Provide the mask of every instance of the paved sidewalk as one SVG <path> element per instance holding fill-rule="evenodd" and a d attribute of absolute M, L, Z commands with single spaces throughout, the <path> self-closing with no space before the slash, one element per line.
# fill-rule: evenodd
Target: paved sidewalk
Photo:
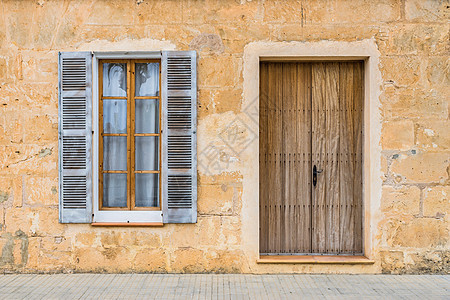
<path fill-rule="evenodd" d="M 151 299 L 299 299 L 303 298 L 308 299 L 450 299 L 450 275 L 233 275 L 216 275 L 212 274 L 204 275 L 122 274 L 65 274 L 45 275 L 24 274 L 20 275 L 0 275 L 0 299 Z"/>

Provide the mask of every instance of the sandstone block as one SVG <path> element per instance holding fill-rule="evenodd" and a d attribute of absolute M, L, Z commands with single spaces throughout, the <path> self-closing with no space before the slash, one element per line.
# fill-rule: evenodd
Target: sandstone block
<path fill-rule="evenodd" d="M 405 3 L 405 16 L 408 20 L 413 21 L 430 22 L 442 20 L 442 18 L 445 18 L 446 12 L 446 5 L 449 5 L 444 1 L 422 0 L 407 0 Z"/>
<path fill-rule="evenodd" d="M 68 252 L 72 251 L 72 238 L 69 236 L 49 236 L 47 237 L 42 237 L 40 247 L 41 250 L 46 251 L 49 253 L 58 252 Z"/>
<path fill-rule="evenodd" d="M 241 219 L 237 216 L 227 216 L 221 218 L 221 239 L 218 241 L 222 241 L 223 246 L 226 247 L 229 245 L 241 245 L 242 241 L 242 224 Z"/>
<path fill-rule="evenodd" d="M 207 262 L 204 251 L 199 249 L 191 248 L 181 248 L 183 249 L 178 249 L 174 251 L 171 255 L 170 262 L 170 267 L 172 272 L 179 273 L 204 273 L 207 269 Z"/>
<path fill-rule="evenodd" d="M 0 58 L 0 80 L 4 80 L 8 77 L 7 66 L 7 62 L 5 58 Z"/>
<path fill-rule="evenodd" d="M 161 238 L 159 234 L 142 231 L 130 231 L 122 233 L 121 238 L 120 244 L 122 245 L 143 247 L 147 249 L 153 249 L 161 247 Z"/>
<path fill-rule="evenodd" d="M 23 141 L 23 131 L 24 133 L 23 123 L 22 112 L 16 111 L 11 107 L 6 111 L 4 111 L 4 117 L 3 121 L 0 125 L 0 144 L 20 143 L 24 142 Z"/>
<path fill-rule="evenodd" d="M 381 57 L 380 60 L 381 65 L 380 68 L 384 81 L 392 81 L 394 85 L 401 87 L 408 87 L 416 85 L 421 79 L 422 73 L 423 73 L 421 69 L 422 60 L 414 56 L 415 57 Z"/>
<path fill-rule="evenodd" d="M 164 246 L 189 247 L 195 246 L 199 244 L 198 227 L 200 223 L 200 218 L 198 218 L 198 223 L 186 226 L 177 224 L 173 224 L 173 231 L 167 239 L 163 239 Z"/>
<path fill-rule="evenodd" d="M 207 175 L 199 174 L 198 178 L 199 184 L 199 185 L 218 184 L 240 183 L 242 183 L 243 178 L 242 174 L 238 171 L 234 171 L 232 172 L 223 172 L 219 174 L 215 175 Z"/>
<path fill-rule="evenodd" d="M 119 246 L 105 248 L 99 247 L 75 248 L 73 252 L 74 265 L 75 269 L 82 271 L 109 272 L 123 272 L 132 269 L 132 257 L 128 248 Z"/>
<path fill-rule="evenodd" d="M 33 221 L 35 224 L 38 222 L 38 218 L 37 214 L 28 207 L 24 207 L 22 208 L 9 208 L 5 209 L 5 226 L 4 230 L 9 233 L 13 233 L 19 230 L 24 231 L 28 236 L 32 234 L 31 226 Z"/>
<path fill-rule="evenodd" d="M 212 217 L 206 217 L 198 218 L 198 224 L 197 222 L 196 232 L 198 243 L 195 244 L 191 243 L 190 246 L 193 247 L 200 245 L 205 246 L 209 246 L 214 245 L 218 248 L 225 246 L 220 242 L 224 242 L 223 241 L 221 234 L 222 225 L 221 221 L 221 217 L 216 216 Z"/>
<path fill-rule="evenodd" d="M 429 188 L 425 188 L 424 191 L 423 212 L 425 216 L 430 216 L 441 217 L 445 215 L 450 215 L 450 186 L 436 186 Z"/>
<path fill-rule="evenodd" d="M 25 181 L 25 193 L 26 197 L 25 200 L 28 205 L 44 205 L 48 206 L 52 205 L 57 206 L 59 202 L 58 201 L 58 178 L 42 177 L 27 177 Z"/>
<path fill-rule="evenodd" d="M 130 3 L 118 0 L 108 1 L 102 0 L 94 3 L 89 10 L 89 15 L 86 20 L 86 24 L 93 25 L 133 25 L 135 22 L 135 18 L 136 14 L 134 13 L 135 5 Z"/>
<path fill-rule="evenodd" d="M 401 224 L 394 230 L 392 240 L 388 241 L 391 246 L 409 247 L 418 248 L 424 248 L 444 246 L 448 243 L 449 237 L 449 225 L 442 220 L 431 218 L 414 218 L 407 222 Z"/>
<path fill-rule="evenodd" d="M 87 232 L 82 232 L 76 233 L 75 238 L 75 245 L 80 248 L 84 246 L 98 246 L 99 244 L 97 241 L 97 233 L 94 231 L 91 231 Z"/>
<path fill-rule="evenodd" d="M 243 264 L 244 256 L 241 250 L 218 250 L 212 249 L 206 252 L 208 263 L 207 272 L 222 273 L 241 273 L 243 269 Z"/>
<path fill-rule="evenodd" d="M 408 260 L 408 264 L 406 264 L 404 273 L 421 274 L 448 274 L 450 270 L 449 262 L 450 258 L 450 250 L 442 250 L 426 249 L 428 250 L 417 251 L 406 253 L 405 260 Z"/>
<path fill-rule="evenodd" d="M 27 116 L 24 120 L 28 126 L 28 130 L 26 130 L 24 136 L 25 142 L 30 143 L 46 143 L 55 141 L 58 137 L 58 122 L 57 115 L 52 116 L 48 115 L 35 115 L 31 116 Z"/>
<path fill-rule="evenodd" d="M 410 120 L 404 120 L 400 121 L 393 121 L 384 123 L 382 132 L 381 139 L 382 146 L 384 150 L 407 150 L 411 148 L 414 144 L 414 123 Z"/>
<path fill-rule="evenodd" d="M 391 171 L 395 176 L 399 176 L 403 178 L 402 181 L 409 183 L 434 183 L 445 182 L 448 178 L 447 169 L 449 165 L 449 155 L 446 153 L 420 153 L 413 155 L 400 155 L 398 159 L 393 160 L 391 167 Z"/>
<path fill-rule="evenodd" d="M 207 56 L 199 59 L 198 64 L 198 84 L 200 88 L 205 87 L 234 87 L 240 77 L 239 69 L 239 61 L 231 56 L 223 56 L 219 57 L 213 56 Z"/>
<path fill-rule="evenodd" d="M 24 177 L 22 176 L 17 176 L 13 178 L 12 186 L 13 190 L 13 206 L 16 207 L 22 207 L 23 203 L 23 185 Z"/>
<path fill-rule="evenodd" d="M 57 207 L 41 207 L 33 209 L 33 214 L 39 218 L 32 223 L 32 232 L 34 232 L 38 235 L 44 236 L 48 235 L 55 236 L 63 236 L 67 224 L 63 224 L 59 223 L 59 211 Z"/>
<path fill-rule="evenodd" d="M 435 151 L 450 150 L 450 121 L 446 120 L 435 120 L 433 121 L 420 121 L 417 125 L 417 129 L 416 144 L 420 147 L 429 151 Z"/>
<path fill-rule="evenodd" d="M 450 59 L 445 56 L 443 57 L 430 57 L 428 60 L 428 64 L 426 70 L 427 77 L 427 81 L 429 88 L 442 89 L 443 93 L 447 96 L 447 100 L 450 95 L 450 92 L 448 91 L 448 87 L 450 84 L 450 75 L 449 71 L 450 67 Z"/>
<path fill-rule="evenodd" d="M 419 120 L 428 119 L 440 119 L 445 120 L 448 116 L 448 105 L 445 94 L 441 91 L 435 89 L 429 90 L 417 88 L 417 89 L 408 88 L 408 87 L 400 89 L 392 84 L 385 86 L 385 91 L 381 98 L 383 105 L 382 109 L 385 119 L 393 119 L 406 118 Z"/>
<path fill-rule="evenodd" d="M 396 274 L 401 273 L 404 267 L 404 254 L 402 251 L 388 250 L 382 250 L 384 251 L 380 251 L 381 262 L 382 272 L 385 273 Z"/>
<path fill-rule="evenodd" d="M 183 3 L 178 1 L 142 1 L 136 5 L 134 15 L 136 15 L 135 22 L 138 24 L 166 24 L 181 23 L 183 15 Z"/>
<path fill-rule="evenodd" d="M 245 1 L 240 4 L 226 1 L 227 2 L 218 2 L 211 0 L 205 1 L 189 1 L 183 8 L 183 20 L 189 24 L 211 24 L 247 23 L 253 21 L 257 17 L 258 11 L 258 3 L 254 1 L 250 2 Z"/>
<path fill-rule="evenodd" d="M 264 21 L 269 22 L 274 22 L 303 23 L 304 25 L 313 24 L 323 24 L 325 21 L 327 24 L 358 23 L 368 23 L 394 21 L 400 19 L 400 4 L 396 2 L 388 1 L 365 2 L 365 5 L 361 5 L 361 3 L 349 1 L 339 1 L 335 2 L 332 9 L 323 9 L 323 3 L 312 1 L 308 2 L 292 1 L 268 1 L 264 3 Z"/>
<path fill-rule="evenodd" d="M 27 263 L 25 267 L 28 269 L 34 270 L 38 270 L 40 267 L 39 260 L 41 253 L 40 255 L 40 250 L 41 238 L 39 237 L 30 237 L 28 240 L 28 247 L 27 251 L 28 253 Z"/>
<path fill-rule="evenodd" d="M 12 178 L 8 176 L 1 176 L 0 179 L 0 204 L 1 206 L 10 205 L 12 201 L 13 195 L 13 193 Z"/>
<path fill-rule="evenodd" d="M 394 215 L 401 214 L 406 214 L 415 215 L 419 214 L 420 193 L 420 189 L 415 186 L 403 186 L 398 188 L 389 186 L 383 186 L 382 192 L 381 209 L 385 213 Z"/>
<path fill-rule="evenodd" d="M 161 249 L 153 249 L 143 248 L 138 250 L 133 260 L 133 270 L 140 272 L 156 272 L 163 273 L 167 272 L 167 258 L 168 256 L 166 251 Z"/>
<path fill-rule="evenodd" d="M 73 269 L 72 253 L 68 251 L 60 252 L 49 251 L 41 250 L 41 254 L 39 258 L 39 270 L 59 271 L 64 270 L 68 268 Z"/>
<path fill-rule="evenodd" d="M 234 188 L 233 186 L 229 186 L 226 184 L 221 184 L 219 185 L 200 185 L 198 192 L 198 212 L 201 214 L 231 214 L 233 210 Z"/>
<path fill-rule="evenodd" d="M 438 24 L 421 24 L 401 24 L 383 27 L 385 31 L 385 36 L 381 37 L 379 41 L 377 41 L 381 52 L 387 55 L 428 55 L 431 53 L 434 55 L 445 55 L 447 52 L 445 42 L 448 38 L 448 30 L 442 30 L 442 25 Z"/>
<path fill-rule="evenodd" d="M 11 2 L 4 3 L 4 10 L 9 13 L 5 16 L 6 21 L 7 33 L 8 31 L 11 38 L 10 42 L 15 44 L 21 48 L 28 48 L 33 46 L 33 42 L 30 36 L 30 24 L 33 24 L 33 14 L 29 12 L 33 10 L 35 4 L 31 2 L 24 3 L 20 3 L 11 1 Z"/>

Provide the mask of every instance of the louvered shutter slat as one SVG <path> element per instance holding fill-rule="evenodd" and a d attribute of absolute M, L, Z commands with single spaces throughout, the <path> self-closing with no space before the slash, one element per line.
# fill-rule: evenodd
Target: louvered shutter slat
<path fill-rule="evenodd" d="M 92 116 L 91 112 L 92 104 L 92 60 L 90 52 L 64 52 L 59 55 L 59 169 L 59 214 L 61 223 L 90 223 L 92 216 L 92 170 L 91 159 L 92 137 Z"/>
<path fill-rule="evenodd" d="M 163 88 L 162 92 L 163 108 L 163 167 L 162 171 L 163 195 L 163 223 L 195 223 L 197 219 L 197 177 L 196 128 L 197 91 L 196 76 L 196 51 L 162 51 L 162 72 Z"/>

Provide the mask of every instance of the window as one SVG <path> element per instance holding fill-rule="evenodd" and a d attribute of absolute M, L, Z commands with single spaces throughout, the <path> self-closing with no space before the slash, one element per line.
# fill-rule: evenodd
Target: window
<path fill-rule="evenodd" d="M 99 127 L 101 131 L 99 138 L 99 206 L 101 210 L 160 210 L 161 156 L 160 81 L 160 60 L 99 60 Z"/>
<path fill-rule="evenodd" d="M 61 223 L 195 223 L 197 219 L 196 121 L 197 110 L 196 51 L 159 51 L 155 52 L 65 52 L 59 53 L 59 210 Z"/>

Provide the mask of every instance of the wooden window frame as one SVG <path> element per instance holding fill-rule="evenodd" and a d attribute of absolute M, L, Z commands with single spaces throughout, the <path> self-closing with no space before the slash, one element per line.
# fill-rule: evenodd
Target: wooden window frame
<path fill-rule="evenodd" d="M 161 211 L 162 207 L 162 191 L 161 187 L 162 177 L 162 112 L 161 94 L 162 90 L 161 65 L 161 59 L 150 58 L 148 59 L 98 59 L 98 124 L 99 128 L 98 143 L 98 153 L 99 157 L 98 168 L 98 207 L 100 211 Z M 103 171 L 103 136 L 127 136 L 127 171 Z M 103 99 L 120 99 L 127 100 L 127 134 L 103 134 Z M 114 173 L 127 174 L 127 207 L 103 207 L 103 173 Z M 159 102 L 158 108 L 159 116 L 159 123 L 158 133 L 150 133 L 146 134 L 140 133 L 135 133 L 135 108 L 134 101 L 137 99 L 157 99 Z M 125 63 L 127 70 L 127 93 L 126 97 L 115 97 L 103 96 L 103 63 Z M 135 171 L 135 136 L 154 136 L 159 137 L 158 142 L 158 170 L 144 171 Z M 159 63 L 159 92 L 158 96 L 135 96 L 135 67 L 136 63 Z M 135 174 L 159 174 L 158 183 L 158 206 L 152 207 L 135 207 Z"/>

